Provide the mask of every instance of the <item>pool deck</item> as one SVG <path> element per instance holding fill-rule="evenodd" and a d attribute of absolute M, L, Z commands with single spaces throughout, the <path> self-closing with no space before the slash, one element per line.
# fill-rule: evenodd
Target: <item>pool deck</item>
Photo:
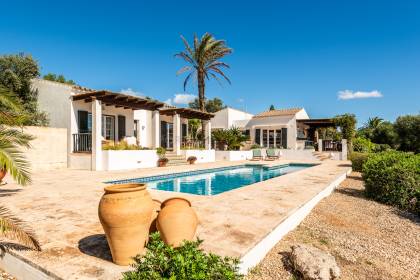
<path fill-rule="evenodd" d="M 97 172 L 64 169 L 33 174 L 33 185 L 23 188 L 11 182 L 10 178 L 5 178 L 10 183 L 0 188 L 0 204 L 8 207 L 18 216 L 29 222 L 34 229 L 42 245 L 43 252 L 14 249 L 12 254 L 49 274 L 52 279 L 120 279 L 122 273 L 130 268 L 114 265 L 110 260 L 110 253 L 97 216 L 98 203 L 103 192 L 104 181 L 125 179 L 212 168 L 240 165 L 245 163 L 273 165 L 278 165 L 292 162 L 301 163 L 312 163 L 303 161 L 289 161 L 279 160 L 271 162 L 254 162 L 248 161 L 208 163 L 160 168 L 141 169 L 132 171 Z M 348 162 L 327 160 L 318 165 L 289 174 L 212 196 L 202 196 L 154 190 L 150 190 L 152 197 L 161 200 L 175 196 L 182 196 L 191 200 L 199 218 L 197 236 L 204 240 L 203 249 L 219 254 L 239 258 L 245 255 L 284 221 L 328 186 L 350 170 Z"/>

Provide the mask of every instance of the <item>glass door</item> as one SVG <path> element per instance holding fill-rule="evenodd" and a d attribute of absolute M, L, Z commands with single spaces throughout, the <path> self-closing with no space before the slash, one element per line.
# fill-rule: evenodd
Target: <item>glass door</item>
<path fill-rule="evenodd" d="M 274 148 L 274 130 L 269 130 L 268 135 L 269 135 L 268 140 L 268 142 L 269 140 L 268 145 L 270 148 Z"/>
<path fill-rule="evenodd" d="M 277 129 L 279 130 L 276 130 L 275 137 L 275 144 L 276 148 L 281 148 L 282 146 L 282 138 L 281 129 Z"/>
<path fill-rule="evenodd" d="M 107 140 L 115 140 L 115 118 L 114 116 L 106 115 L 102 115 L 102 136 Z"/>
<path fill-rule="evenodd" d="M 268 136 L 268 130 L 263 130 L 263 141 L 262 145 L 263 147 L 267 147 L 267 143 L 269 142 L 267 142 Z"/>

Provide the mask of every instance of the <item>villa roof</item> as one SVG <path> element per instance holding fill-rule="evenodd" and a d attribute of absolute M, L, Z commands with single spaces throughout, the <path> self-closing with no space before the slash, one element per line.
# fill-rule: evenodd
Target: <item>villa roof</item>
<path fill-rule="evenodd" d="M 163 108 L 159 110 L 159 111 L 161 115 L 165 115 L 172 116 L 175 114 L 179 114 L 181 117 L 189 119 L 194 119 L 209 120 L 214 117 L 214 114 L 193 109 L 189 108 Z"/>
<path fill-rule="evenodd" d="M 254 116 L 253 118 L 263 118 L 268 117 L 283 116 L 294 115 L 298 113 L 298 112 L 302 110 L 302 108 L 288 108 L 290 109 L 285 109 L 271 110 L 260 113 Z"/>
<path fill-rule="evenodd" d="M 101 101 L 104 104 L 108 106 L 124 107 L 125 109 L 140 110 L 142 109 L 147 110 L 156 110 L 159 108 L 164 106 L 164 103 L 159 101 L 143 98 L 135 96 L 112 92 L 104 90 L 99 91 L 95 91 L 78 94 L 72 96 L 73 101 L 82 100 L 86 102 L 91 102 L 96 99 Z"/>

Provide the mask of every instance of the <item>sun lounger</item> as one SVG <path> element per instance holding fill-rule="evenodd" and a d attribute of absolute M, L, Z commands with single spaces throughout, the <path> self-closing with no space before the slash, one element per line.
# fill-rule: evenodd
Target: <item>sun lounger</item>
<path fill-rule="evenodd" d="M 274 160 L 279 159 L 279 155 L 277 153 L 276 155 L 276 150 L 274 149 L 267 149 L 266 152 L 266 156 L 267 154 L 266 160 Z"/>
<path fill-rule="evenodd" d="M 253 155 L 253 156 L 251 160 L 263 160 L 263 157 L 260 149 L 254 149 L 253 151 L 252 149 Z"/>

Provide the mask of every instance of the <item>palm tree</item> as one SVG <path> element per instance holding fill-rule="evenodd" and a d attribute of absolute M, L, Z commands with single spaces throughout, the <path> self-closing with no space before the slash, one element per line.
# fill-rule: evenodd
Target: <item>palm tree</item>
<path fill-rule="evenodd" d="M 369 118 L 367 122 L 364 126 L 367 128 L 372 129 L 376 129 L 383 121 L 383 119 L 378 117 L 371 117 L 373 118 Z"/>
<path fill-rule="evenodd" d="M 30 183 L 29 163 L 25 159 L 24 154 L 20 148 L 30 148 L 29 142 L 34 138 L 14 127 L 20 126 L 23 122 L 25 118 L 22 106 L 15 95 L 3 87 L 0 87 L 0 170 L 8 172 L 14 178 L 18 184 L 25 185 Z M 9 239 L 14 239 L 20 242 L 24 245 L 40 251 L 40 245 L 31 229 L 21 220 L 13 215 L 7 208 L 0 206 L 0 235 Z"/>
<path fill-rule="evenodd" d="M 188 72 L 183 85 L 185 90 L 188 83 L 192 78 L 196 79 L 198 88 L 198 98 L 199 108 L 201 111 L 205 111 L 205 81 L 210 79 L 211 76 L 221 84 L 220 76 L 230 83 L 229 79 L 222 70 L 222 68 L 230 68 L 228 64 L 220 61 L 220 59 L 229 54 L 232 53 L 232 49 L 226 46 L 225 40 L 216 40 L 210 33 L 206 33 L 199 39 L 195 34 L 192 48 L 185 38 L 181 34 L 181 38 L 185 46 L 185 50 L 175 55 L 175 56 L 183 59 L 188 65 L 181 68 L 177 73 L 177 75 Z M 204 123 L 202 128 L 204 132 Z"/>

